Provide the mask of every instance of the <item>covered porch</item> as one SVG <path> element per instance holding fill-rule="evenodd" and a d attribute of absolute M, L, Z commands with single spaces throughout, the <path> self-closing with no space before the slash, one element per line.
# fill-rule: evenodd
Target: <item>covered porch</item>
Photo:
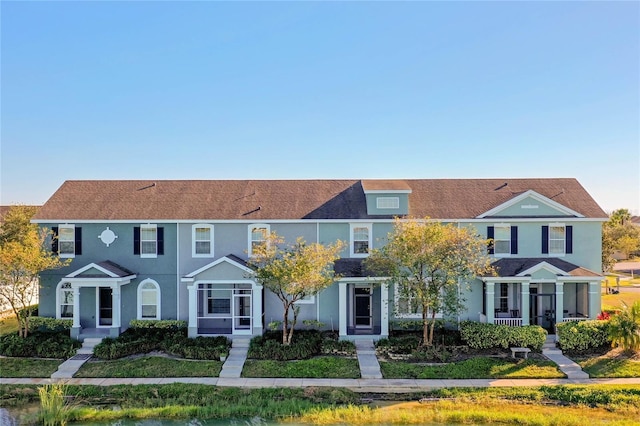
<path fill-rule="evenodd" d="M 556 258 L 545 259 L 502 259 L 494 263 L 499 276 L 483 278 L 483 310 L 480 314 L 480 321 L 511 326 L 538 325 L 552 332 L 558 322 L 574 321 L 595 318 L 600 311 L 600 289 L 602 276 L 593 272 Z"/>

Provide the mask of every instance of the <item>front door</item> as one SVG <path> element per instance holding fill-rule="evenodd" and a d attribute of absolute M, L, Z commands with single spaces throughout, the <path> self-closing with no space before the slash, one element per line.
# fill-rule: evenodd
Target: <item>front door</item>
<path fill-rule="evenodd" d="M 252 308 L 251 304 L 252 296 L 252 290 L 234 290 L 233 295 L 233 304 L 232 302 L 233 310 L 232 314 L 233 330 L 233 334 L 252 334 Z"/>
<path fill-rule="evenodd" d="M 355 287 L 354 292 L 354 320 L 356 328 L 372 328 L 372 287 Z"/>
<path fill-rule="evenodd" d="M 98 298 L 97 319 L 98 317 L 97 326 L 100 327 L 109 327 L 112 325 L 113 315 L 112 313 L 113 309 L 113 304 L 112 289 L 109 287 L 98 287 Z"/>

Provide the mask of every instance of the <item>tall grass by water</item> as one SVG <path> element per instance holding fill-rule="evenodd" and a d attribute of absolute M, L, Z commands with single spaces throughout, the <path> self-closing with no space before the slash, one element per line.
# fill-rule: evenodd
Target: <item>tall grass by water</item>
<path fill-rule="evenodd" d="M 38 416 L 39 422 L 45 426 L 66 426 L 69 420 L 69 407 L 66 401 L 67 386 L 59 383 L 55 383 L 42 386 L 38 388 L 38 392 L 40 400 L 40 410 Z"/>

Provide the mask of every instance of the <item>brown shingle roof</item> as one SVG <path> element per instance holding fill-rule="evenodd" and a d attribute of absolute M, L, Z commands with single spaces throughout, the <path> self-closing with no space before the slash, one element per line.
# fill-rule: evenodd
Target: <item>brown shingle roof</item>
<path fill-rule="evenodd" d="M 358 180 L 169 180 L 146 181 L 97 180 L 93 181 L 66 181 L 39 210 L 34 219 L 39 221 L 76 220 L 246 220 L 250 221 L 292 219 L 355 219 L 378 218 L 367 215 L 363 183 Z M 531 189 L 589 218 L 607 218 L 606 214 L 575 179 L 420 179 L 384 182 L 401 182 L 410 188 L 409 201 L 411 216 L 441 219 L 460 219 L 473 218 Z M 374 180 L 366 180 L 368 187 L 377 187 Z"/>

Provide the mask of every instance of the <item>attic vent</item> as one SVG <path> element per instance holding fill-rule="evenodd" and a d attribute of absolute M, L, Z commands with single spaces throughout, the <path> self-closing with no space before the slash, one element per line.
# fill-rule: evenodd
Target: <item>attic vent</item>
<path fill-rule="evenodd" d="M 376 201 L 376 205 L 378 209 L 398 209 L 399 207 L 399 197 L 377 197 Z"/>

